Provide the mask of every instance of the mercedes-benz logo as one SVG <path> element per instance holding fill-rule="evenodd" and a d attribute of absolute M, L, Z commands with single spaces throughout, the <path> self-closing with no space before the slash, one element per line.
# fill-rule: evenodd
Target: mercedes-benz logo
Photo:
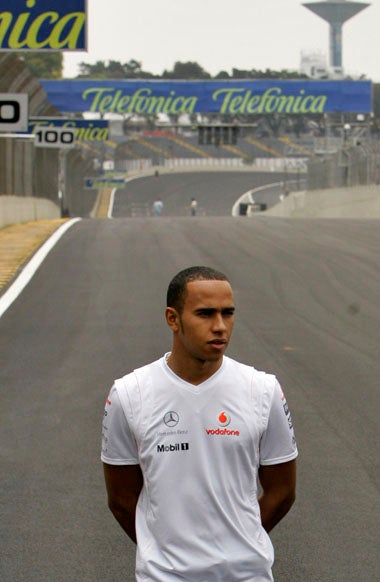
<path fill-rule="evenodd" d="M 179 416 L 176 412 L 172 411 L 170 411 L 166 413 L 164 417 L 164 423 L 169 427 L 173 427 L 177 425 L 179 421 Z"/>

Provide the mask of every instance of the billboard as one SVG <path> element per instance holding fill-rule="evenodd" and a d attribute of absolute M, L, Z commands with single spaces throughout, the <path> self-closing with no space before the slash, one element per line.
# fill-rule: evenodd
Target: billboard
<path fill-rule="evenodd" d="M 107 120 L 94 120 L 72 119 L 45 117 L 29 118 L 29 126 L 28 130 L 30 134 L 35 133 L 40 129 L 46 127 L 54 128 L 58 127 L 63 128 L 75 130 L 75 137 L 76 141 L 87 141 L 97 143 L 107 141 L 109 138 L 109 124 Z"/>
<path fill-rule="evenodd" d="M 87 0 L 0 0 L 0 51 L 30 50 L 35 51 L 43 50 L 68 51 L 87 50 L 87 37 L 86 14 Z"/>
<path fill-rule="evenodd" d="M 278 113 L 293 114 L 316 114 L 336 112 L 370 113 L 372 105 L 370 81 L 324 81 L 298 80 L 239 80 L 217 81 L 158 81 L 99 80 L 49 80 L 41 81 L 50 102 L 63 112 L 95 112 L 103 115 L 108 113 L 145 115 L 163 113 L 175 115 L 202 113 L 213 113 L 225 115 L 270 114 Z"/>

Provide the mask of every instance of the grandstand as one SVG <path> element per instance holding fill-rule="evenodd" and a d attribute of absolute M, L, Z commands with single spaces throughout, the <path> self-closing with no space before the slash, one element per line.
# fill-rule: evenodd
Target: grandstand
<path fill-rule="evenodd" d="M 207 158 L 240 158 L 246 162 L 250 162 L 258 158 L 283 158 L 291 153 L 292 157 L 304 157 L 310 155 L 312 148 L 312 142 L 296 141 L 288 137 L 267 137 L 257 138 L 252 134 L 243 131 L 241 136 L 235 145 L 222 144 L 218 145 L 202 145 L 198 143 L 197 131 L 186 132 L 186 135 L 165 130 L 158 130 L 150 131 L 144 130 L 132 134 L 127 138 L 121 138 L 115 145 L 114 160 L 152 159 L 154 165 L 159 165 L 164 159 Z"/>

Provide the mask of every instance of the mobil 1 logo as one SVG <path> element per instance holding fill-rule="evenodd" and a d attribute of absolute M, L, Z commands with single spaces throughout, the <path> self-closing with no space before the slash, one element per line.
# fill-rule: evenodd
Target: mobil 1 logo
<path fill-rule="evenodd" d="M 189 451 L 189 443 L 181 442 L 182 443 L 166 444 L 167 445 L 162 444 L 158 444 L 157 447 L 157 452 L 160 453 L 164 453 L 180 451 Z"/>
<path fill-rule="evenodd" d="M 12 133 L 23 132 L 28 132 L 28 94 L 0 93 L 0 132 Z"/>

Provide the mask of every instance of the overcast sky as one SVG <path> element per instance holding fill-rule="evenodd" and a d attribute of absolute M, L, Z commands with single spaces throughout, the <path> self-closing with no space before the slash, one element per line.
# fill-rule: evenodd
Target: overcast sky
<path fill-rule="evenodd" d="M 160 75 L 165 69 L 171 70 L 175 62 L 195 61 L 213 76 L 223 69 L 231 74 L 233 67 L 247 70 L 284 69 L 299 70 L 301 52 L 319 52 L 328 59 L 329 31 L 328 24 L 304 7 L 301 0 L 186 0 L 88 0 L 88 52 L 64 53 L 64 77 L 76 77 L 79 62 L 94 63 L 98 60 L 115 60 L 124 63 L 134 59 L 142 63 L 143 70 Z M 364 74 L 373 81 L 380 82 L 380 0 L 372 0 L 370 6 L 344 24 L 343 31 L 343 64 L 345 72 L 356 75 Z"/>

